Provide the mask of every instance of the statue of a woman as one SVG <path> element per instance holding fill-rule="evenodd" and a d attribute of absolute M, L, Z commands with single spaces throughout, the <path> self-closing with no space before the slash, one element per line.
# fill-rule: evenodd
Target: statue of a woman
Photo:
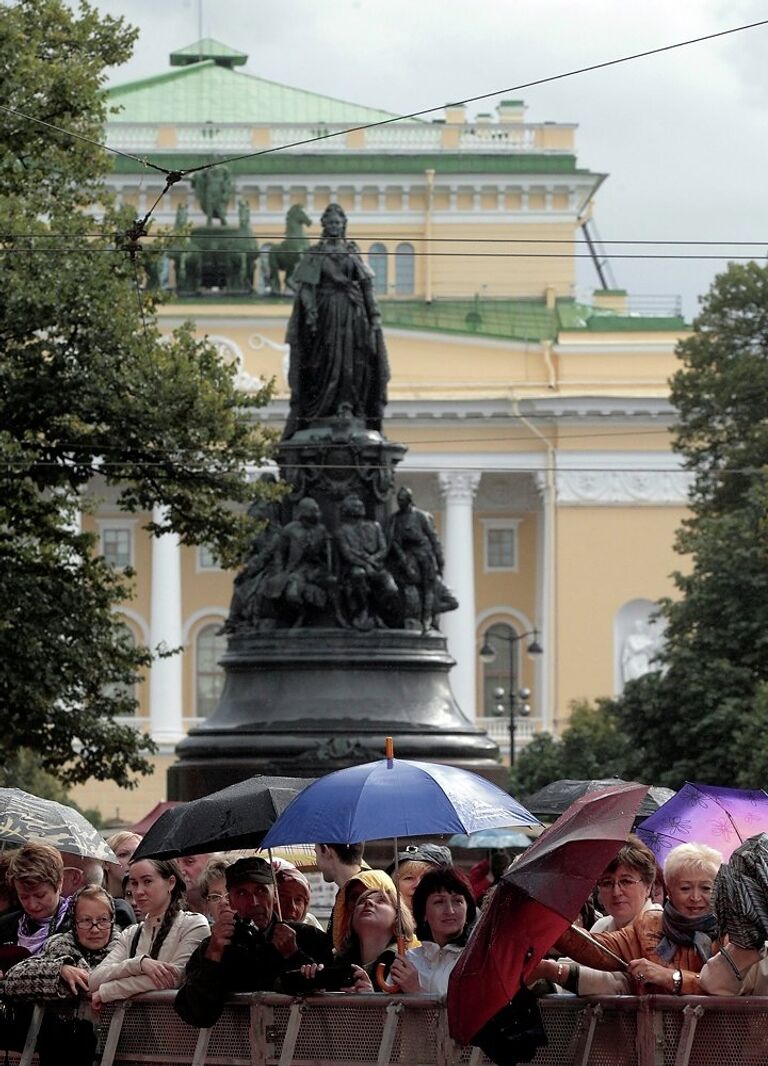
<path fill-rule="evenodd" d="M 286 338 L 290 348 L 289 384 L 291 389 L 291 404 L 284 440 L 319 418 L 338 416 L 363 420 L 367 428 L 379 430 L 384 411 L 389 370 L 379 311 L 373 292 L 372 273 L 363 260 L 355 243 L 346 239 L 346 214 L 338 204 L 329 204 L 321 217 L 323 236 L 321 241 L 307 250 L 291 278 L 296 296 Z"/>

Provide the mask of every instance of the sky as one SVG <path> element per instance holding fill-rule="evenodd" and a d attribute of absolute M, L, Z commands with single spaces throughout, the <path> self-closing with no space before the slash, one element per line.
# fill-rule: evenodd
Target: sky
<path fill-rule="evenodd" d="M 280 0 L 165 0 L 91 0 L 104 13 L 123 16 L 141 31 L 132 61 L 108 73 L 112 85 L 167 71 L 169 52 L 198 40 L 199 30 L 250 55 L 243 71 L 302 88 L 402 114 L 481 94 L 512 89 L 525 82 L 768 18 L 768 0 L 501 0 Z M 768 173 L 768 126 L 766 122 L 768 25 L 513 93 L 527 102 L 527 120 L 577 123 L 577 165 L 609 175 L 596 198 L 595 222 L 602 241 L 759 241 L 757 247 L 606 247 L 616 285 L 638 295 L 681 295 L 686 317 L 695 315 L 699 299 L 731 256 L 753 255 L 764 262 L 768 245 L 763 177 Z M 579 264 L 580 297 L 598 284 L 593 267 L 587 261 Z M 619 253 L 690 254 L 690 259 L 620 259 Z M 469 115 L 494 109 L 497 98 L 469 106 Z"/>

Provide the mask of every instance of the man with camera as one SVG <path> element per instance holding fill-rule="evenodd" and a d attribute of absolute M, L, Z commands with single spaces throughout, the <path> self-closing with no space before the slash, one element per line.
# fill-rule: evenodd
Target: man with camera
<path fill-rule="evenodd" d="M 189 1024 L 204 1028 L 213 1026 L 220 1016 L 227 999 L 236 992 L 272 991 L 283 974 L 311 962 L 331 963 L 330 939 L 321 931 L 304 924 L 277 921 L 274 913 L 275 895 L 272 873 L 268 862 L 261 857 L 241 858 L 226 869 L 225 875 L 229 904 L 222 906 L 211 936 L 200 944 L 188 962 L 184 982 L 176 997 L 175 1008 L 180 1017 Z"/>

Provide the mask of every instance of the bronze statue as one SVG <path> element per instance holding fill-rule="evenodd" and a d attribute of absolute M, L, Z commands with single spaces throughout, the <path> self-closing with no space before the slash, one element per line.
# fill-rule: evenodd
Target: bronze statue
<path fill-rule="evenodd" d="M 419 629 L 425 632 L 434 627 L 436 614 L 456 608 L 459 604 L 441 580 L 444 564 L 442 548 L 429 513 L 414 507 L 411 489 L 404 486 L 397 491 L 398 510 L 389 517 L 387 529 L 392 569 L 403 598 L 404 624 L 405 629 Z"/>
<path fill-rule="evenodd" d="M 192 186 L 201 208 L 206 217 L 208 226 L 212 225 L 214 218 L 226 225 L 226 211 L 235 186 L 228 168 L 222 165 L 198 172 L 192 177 Z"/>
<path fill-rule="evenodd" d="M 394 579 L 385 566 L 388 550 L 386 538 L 380 523 L 366 518 L 362 498 L 350 493 L 341 504 L 341 523 L 335 536 L 340 564 L 340 586 L 341 598 L 351 625 L 358 630 L 369 630 L 375 627 L 383 628 L 387 625 L 380 615 L 391 614 L 398 592 Z"/>
<path fill-rule="evenodd" d="M 229 614 L 222 632 L 232 632 L 253 627 L 262 630 L 274 629 L 277 624 L 272 597 L 265 595 L 265 586 L 278 572 L 279 561 L 278 552 L 281 530 L 277 517 L 277 505 L 271 501 L 258 501 L 249 508 L 248 514 L 264 524 L 254 538 L 244 565 L 235 579 Z"/>
<path fill-rule="evenodd" d="M 283 241 L 271 247 L 268 252 L 268 285 L 272 294 L 281 294 L 280 272 L 284 272 L 286 288 L 293 288 L 292 275 L 302 256 L 309 246 L 309 240 L 304 235 L 304 228 L 312 224 L 302 204 L 293 204 L 286 214 L 285 237 Z"/>
<path fill-rule="evenodd" d="M 333 582 L 330 538 L 325 526 L 320 521 L 320 507 L 312 497 L 304 497 L 295 507 L 295 518 L 282 529 L 277 547 L 278 573 L 266 581 L 262 593 L 275 601 L 278 609 L 288 616 L 292 628 L 301 628 L 305 623 L 307 614 L 318 614 L 333 600 L 332 587 Z"/>
<path fill-rule="evenodd" d="M 381 317 L 373 292 L 372 273 L 363 260 L 355 243 L 346 239 L 346 214 L 338 204 L 330 204 L 322 215 L 323 239 L 306 252 L 294 272 L 292 280 L 296 296 L 286 338 L 290 346 L 289 382 L 291 389 L 291 402 L 284 440 L 319 418 L 361 419 L 369 429 L 380 430 L 386 399 L 386 388 L 389 377 L 388 360 L 381 327 Z"/>

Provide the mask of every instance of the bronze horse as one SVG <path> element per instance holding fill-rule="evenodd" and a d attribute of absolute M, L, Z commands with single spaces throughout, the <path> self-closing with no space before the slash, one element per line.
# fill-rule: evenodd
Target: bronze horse
<path fill-rule="evenodd" d="M 270 248 L 268 257 L 269 271 L 268 283 L 272 294 L 278 294 L 282 291 L 281 287 L 280 272 L 284 273 L 286 287 L 291 287 L 290 278 L 303 253 L 309 246 L 309 240 L 304 235 L 304 228 L 312 224 L 302 204 L 293 204 L 287 213 L 285 238 L 282 242 Z"/>

